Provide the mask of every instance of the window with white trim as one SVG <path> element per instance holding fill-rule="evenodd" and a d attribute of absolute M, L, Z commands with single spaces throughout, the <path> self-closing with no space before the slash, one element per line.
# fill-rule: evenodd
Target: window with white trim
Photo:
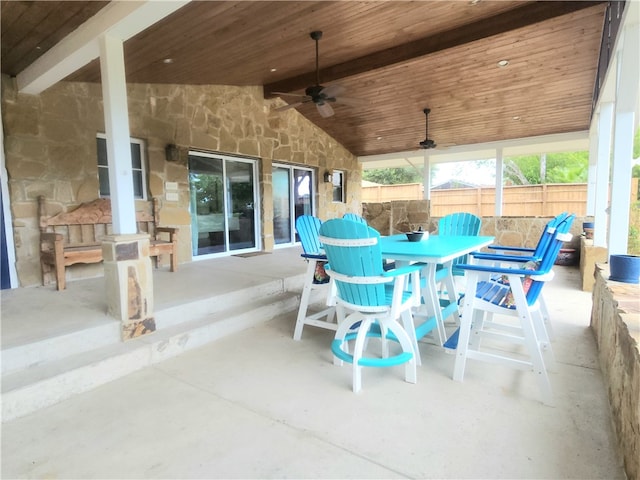
<path fill-rule="evenodd" d="M 146 182 L 146 170 L 145 147 L 144 140 L 130 137 L 132 167 L 132 171 L 134 198 L 139 199 L 147 199 Z M 107 158 L 106 136 L 103 134 L 97 134 L 97 151 L 98 163 L 99 197 L 110 197 L 109 172 Z"/>

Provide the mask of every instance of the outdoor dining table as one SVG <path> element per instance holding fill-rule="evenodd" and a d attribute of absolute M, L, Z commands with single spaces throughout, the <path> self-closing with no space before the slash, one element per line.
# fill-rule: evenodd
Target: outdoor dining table
<path fill-rule="evenodd" d="M 451 264 L 455 258 L 478 250 L 491 244 L 494 240 L 494 236 L 482 236 L 430 235 L 420 241 L 410 242 L 405 234 L 381 237 L 380 244 L 383 259 L 393 260 L 399 265 L 420 262 L 426 264 L 422 272 L 425 282 L 423 286 L 422 294 L 424 302 L 422 309 L 417 311 L 414 317 L 425 317 L 424 321 L 416 326 L 416 338 L 418 341 L 437 326 L 439 346 L 443 346 L 446 340 L 446 333 L 444 327 L 444 320 L 450 316 L 459 314 L 457 299 Z M 447 292 L 448 300 L 441 305 L 437 286 L 438 282 L 444 282 Z M 438 270 L 437 265 L 443 265 L 442 269 Z"/>

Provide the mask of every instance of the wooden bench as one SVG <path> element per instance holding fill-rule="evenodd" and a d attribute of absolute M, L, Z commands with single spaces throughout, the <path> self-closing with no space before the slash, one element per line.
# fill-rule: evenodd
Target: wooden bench
<path fill-rule="evenodd" d="M 112 234 L 111 200 L 103 198 L 82 204 L 72 211 L 60 213 L 51 217 L 46 216 L 46 199 L 42 196 L 38 196 L 38 209 L 40 233 L 40 256 L 43 286 L 48 284 L 52 273 L 54 272 L 58 291 L 66 288 L 65 267 L 80 263 L 88 264 L 102 262 L 102 239 L 107 235 Z M 170 255 L 170 272 L 177 271 L 177 228 L 157 226 L 158 210 L 158 201 L 153 199 L 153 214 L 143 211 L 136 211 L 136 220 L 139 233 L 148 233 L 150 237 L 149 255 L 155 258 L 155 266 L 158 267 L 158 256 L 164 254 Z"/>

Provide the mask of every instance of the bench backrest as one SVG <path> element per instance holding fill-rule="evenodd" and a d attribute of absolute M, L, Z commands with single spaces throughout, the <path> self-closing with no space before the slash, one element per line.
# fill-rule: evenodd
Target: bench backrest
<path fill-rule="evenodd" d="M 50 217 L 46 215 L 46 201 L 44 196 L 38 196 L 38 204 L 39 226 L 41 232 L 50 232 L 62 234 L 67 245 L 87 245 L 101 243 L 103 237 L 112 234 L 112 215 L 110 198 L 100 198 L 80 205 L 76 208 L 68 212 L 62 212 Z M 153 198 L 153 214 L 143 211 L 136 211 L 137 228 L 139 233 L 149 233 L 152 237 L 156 234 L 157 199 Z"/>

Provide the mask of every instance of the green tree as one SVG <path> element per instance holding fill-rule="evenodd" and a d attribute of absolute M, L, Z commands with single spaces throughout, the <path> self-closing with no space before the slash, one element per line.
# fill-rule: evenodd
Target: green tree
<path fill-rule="evenodd" d="M 583 183 L 587 181 L 588 171 L 588 152 L 571 152 L 550 154 L 546 155 L 546 174 L 544 179 L 541 178 L 541 157 L 537 155 L 511 157 L 505 158 L 505 169 L 504 176 L 511 184 L 518 185 L 549 183 Z"/>
<path fill-rule="evenodd" d="M 388 185 L 410 183 L 422 183 L 423 179 L 422 168 L 404 167 L 402 168 L 372 169 L 363 171 L 363 179 L 372 182 L 380 184 Z"/>

